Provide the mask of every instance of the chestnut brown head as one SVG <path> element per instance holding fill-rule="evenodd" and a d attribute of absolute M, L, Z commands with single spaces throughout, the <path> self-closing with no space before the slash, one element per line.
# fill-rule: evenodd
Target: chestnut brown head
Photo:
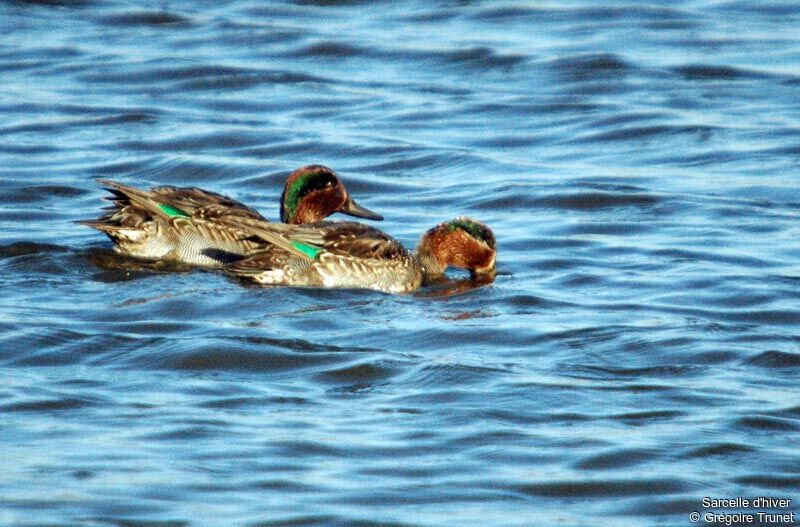
<path fill-rule="evenodd" d="M 339 212 L 367 219 L 382 220 L 382 216 L 362 207 L 353 200 L 335 173 L 330 169 L 321 165 L 308 165 L 295 170 L 288 178 L 281 197 L 281 206 L 280 217 L 282 222 L 293 224 L 315 223 L 323 220 L 335 212 Z"/>
<path fill-rule="evenodd" d="M 430 270 L 433 274 L 442 273 L 448 266 L 452 266 L 470 271 L 473 277 L 483 277 L 494 276 L 496 272 L 496 242 L 493 232 L 486 225 L 465 217 L 460 217 L 451 221 L 442 223 L 431 229 L 424 234 L 417 249 L 418 253 L 432 259 L 439 268 Z"/>

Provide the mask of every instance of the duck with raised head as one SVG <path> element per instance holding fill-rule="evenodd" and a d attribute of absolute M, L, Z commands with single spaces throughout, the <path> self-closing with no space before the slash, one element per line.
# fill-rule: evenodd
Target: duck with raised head
<path fill-rule="evenodd" d="M 194 265 L 217 267 L 241 258 L 245 255 L 263 249 L 263 242 L 257 239 L 244 237 L 225 220 L 246 220 L 268 222 L 265 218 L 252 208 L 221 194 L 193 187 L 163 186 L 142 190 L 101 178 L 101 182 L 113 195 L 107 198 L 113 204 L 104 215 L 97 219 L 77 222 L 104 232 L 114 243 L 114 250 L 125 255 L 154 260 L 177 261 Z M 334 171 L 322 165 L 310 165 L 299 168 L 288 176 L 281 199 L 281 220 L 293 224 L 316 223 L 337 212 L 374 220 L 383 220 L 382 216 L 362 207 L 354 201 Z"/>
<path fill-rule="evenodd" d="M 407 250 L 395 239 L 375 228 L 355 222 L 326 222 L 310 225 L 289 225 L 269 223 L 247 218 L 231 218 L 232 228 L 267 243 L 265 249 L 225 266 L 225 270 L 237 277 L 248 279 L 263 285 L 276 285 L 371 289 L 391 293 L 407 293 L 440 279 L 449 266 L 468 270 L 474 279 L 485 281 L 493 279 L 496 272 L 496 241 L 493 233 L 486 225 L 465 217 L 461 217 L 440 224 L 424 233 L 413 252 Z"/>

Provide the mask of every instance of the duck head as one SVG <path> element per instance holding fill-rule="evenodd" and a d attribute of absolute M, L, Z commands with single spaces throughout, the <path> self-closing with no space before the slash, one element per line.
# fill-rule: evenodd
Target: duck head
<path fill-rule="evenodd" d="M 339 212 L 358 217 L 375 220 L 383 220 L 382 216 L 359 205 L 351 198 L 343 184 L 332 170 L 322 165 L 310 165 L 299 168 L 289 175 L 281 197 L 281 206 L 280 217 L 282 222 L 292 224 L 317 223 L 335 212 Z"/>
<path fill-rule="evenodd" d="M 422 237 L 417 247 L 417 253 L 426 267 L 426 274 L 433 277 L 443 274 L 447 267 L 452 266 L 470 271 L 473 279 L 493 278 L 496 273 L 496 242 L 493 232 L 486 225 L 466 217 L 461 217 L 442 223 L 427 231 Z"/>

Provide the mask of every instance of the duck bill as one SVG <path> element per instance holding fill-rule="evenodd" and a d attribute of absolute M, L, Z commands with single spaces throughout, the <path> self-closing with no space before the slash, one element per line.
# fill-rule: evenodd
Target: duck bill
<path fill-rule="evenodd" d="M 494 280 L 497 274 L 496 259 L 496 254 L 491 257 L 490 264 L 485 267 L 475 269 L 471 271 L 471 277 L 472 279 L 482 283 L 485 282 L 490 282 Z"/>
<path fill-rule="evenodd" d="M 471 279 L 479 281 L 491 281 L 495 279 L 497 274 L 496 268 L 497 267 L 493 266 L 490 268 L 473 270 L 471 273 Z"/>
<path fill-rule="evenodd" d="M 353 199 L 348 197 L 340 212 L 353 216 L 368 219 L 380 221 L 383 220 L 383 216 L 367 209 L 356 203 Z"/>

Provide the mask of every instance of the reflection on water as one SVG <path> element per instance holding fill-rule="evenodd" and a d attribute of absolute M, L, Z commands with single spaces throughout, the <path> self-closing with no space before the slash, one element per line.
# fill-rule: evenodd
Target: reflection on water
<path fill-rule="evenodd" d="M 417 295 L 422 298 L 443 298 L 466 293 L 480 287 L 492 284 L 495 280 L 495 276 L 488 276 L 478 275 L 468 279 L 449 279 L 446 277 L 420 291 Z"/>
<path fill-rule="evenodd" d="M 800 147 L 797 2 L 678 1 L 673 3 L 521 2 L 351 2 L 176 2 L 165 3 L 9 2 L 0 5 L 0 157 L 0 313 L 1 415 L 0 525 L 553 525 L 683 525 L 705 497 L 768 496 L 800 500 L 794 431 L 800 428 L 796 381 L 800 368 L 797 158 Z M 221 192 L 277 219 L 279 194 L 290 170 L 312 162 L 331 166 L 346 180 L 349 192 L 387 218 L 380 227 L 411 248 L 429 226 L 465 213 L 491 226 L 498 240 L 498 277 L 493 283 L 476 283 L 459 272 L 413 295 L 388 295 L 370 291 L 251 287 L 219 273 L 121 257 L 97 234 L 71 222 L 98 214 L 98 176 L 140 186 L 196 186 Z"/>
<path fill-rule="evenodd" d="M 111 249 L 105 249 L 96 248 L 86 251 L 86 259 L 93 265 L 105 271 L 138 271 L 143 273 L 147 271 L 152 272 L 172 273 L 177 272 L 187 272 L 193 270 L 193 266 L 174 261 L 160 261 L 134 258 L 117 253 Z"/>

